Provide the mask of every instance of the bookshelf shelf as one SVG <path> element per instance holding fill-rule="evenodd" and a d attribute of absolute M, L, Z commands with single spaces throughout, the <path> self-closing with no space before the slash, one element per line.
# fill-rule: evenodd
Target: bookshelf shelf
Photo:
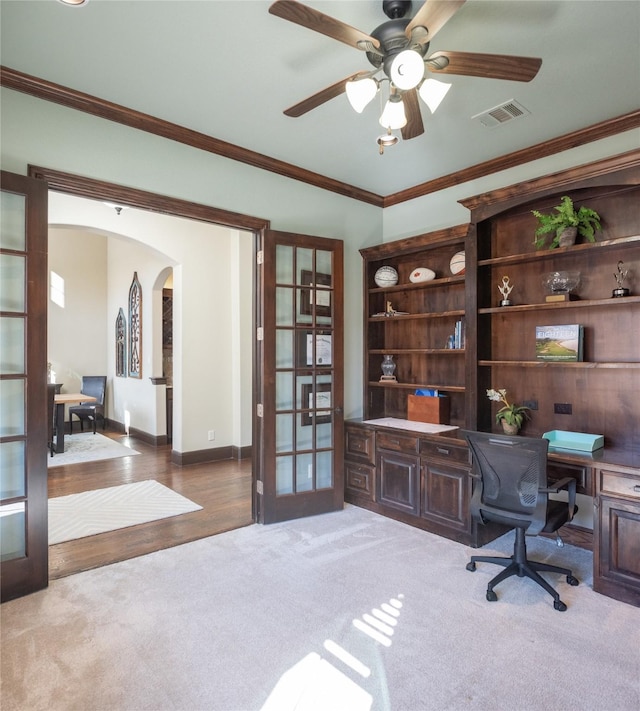
<path fill-rule="evenodd" d="M 551 361 L 491 360 L 479 360 L 477 365 L 492 367 L 555 368 L 594 369 L 619 369 L 640 368 L 640 362 L 623 361 L 615 362 L 590 362 L 582 361 L 578 362 L 556 361 Z"/>

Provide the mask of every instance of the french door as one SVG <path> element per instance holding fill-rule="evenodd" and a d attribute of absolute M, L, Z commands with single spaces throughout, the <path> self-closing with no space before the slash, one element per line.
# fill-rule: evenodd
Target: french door
<path fill-rule="evenodd" d="M 259 298 L 257 339 L 258 382 L 257 425 L 258 453 L 255 510 L 258 522 L 269 523 L 338 510 L 343 504 L 343 241 L 272 231 L 266 231 L 259 251 L 257 279 Z"/>
<path fill-rule="evenodd" d="M 0 197 L 0 540 L 0 590 L 2 602 L 46 587 L 48 583 L 46 378 L 47 372 L 47 184 L 42 181 L 2 171 Z"/>

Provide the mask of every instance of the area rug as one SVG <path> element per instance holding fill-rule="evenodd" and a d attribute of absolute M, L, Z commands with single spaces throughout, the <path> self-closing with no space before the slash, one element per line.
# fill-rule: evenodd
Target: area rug
<path fill-rule="evenodd" d="M 140 454 L 134 450 L 98 433 L 86 432 L 65 436 L 65 451 L 56 455 L 47 457 L 49 468 L 58 466 L 102 460 Z"/>
<path fill-rule="evenodd" d="M 203 509 L 202 507 L 154 480 L 138 482 L 49 499 L 49 541 L 50 545 L 179 515 Z"/>

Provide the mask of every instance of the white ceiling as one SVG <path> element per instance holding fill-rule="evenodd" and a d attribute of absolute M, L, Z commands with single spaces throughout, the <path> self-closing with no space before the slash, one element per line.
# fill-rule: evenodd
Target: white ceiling
<path fill-rule="evenodd" d="M 432 41 L 429 53 L 440 49 L 542 57 L 539 75 L 529 84 L 450 75 L 436 77 L 454 84 L 435 115 L 422 105 L 425 134 L 378 153 L 376 138 L 382 131 L 378 123 L 380 108 L 375 100 L 360 116 L 351 109 L 344 94 L 299 118 L 286 118 L 283 110 L 354 72 L 371 68 L 364 54 L 339 42 L 268 14 L 269 0 L 90 0 L 84 7 L 70 8 L 54 0 L 2 0 L 0 58 L 3 65 L 119 104 L 381 195 L 388 195 L 441 176 L 640 108 L 640 2 L 636 0 L 469 0 Z M 380 0 L 307 0 L 306 4 L 368 33 L 387 19 Z M 489 129 L 470 117 L 513 98 L 529 110 L 531 115 Z M 422 3 L 413 0 L 413 12 Z"/>

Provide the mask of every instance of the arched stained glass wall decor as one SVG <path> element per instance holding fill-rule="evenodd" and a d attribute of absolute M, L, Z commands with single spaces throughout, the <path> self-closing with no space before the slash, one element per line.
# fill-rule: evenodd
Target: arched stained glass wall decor
<path fill-rule="evenodd" d="M 142 292 L 140 283 L 136 272 L 135 271 L 129 292 L 129 335 L 128 352 L 129 376 L 135 378 L 142 378 Z"/>
<path fill-rule="evenodd" d="M 120 308 L 117 316 L 115 330 L 116 358 L 116 376 L 121 377 L 127 377 L 126 346 L 126 319 L 122 308 Z"/>

